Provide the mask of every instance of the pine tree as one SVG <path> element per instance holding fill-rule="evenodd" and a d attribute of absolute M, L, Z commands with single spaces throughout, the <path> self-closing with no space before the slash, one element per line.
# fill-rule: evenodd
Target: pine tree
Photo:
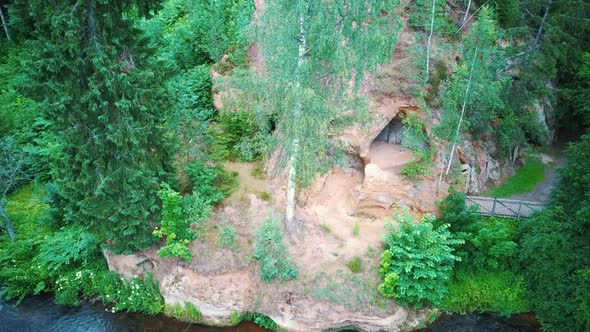
<path fill-rule="evenodd" d="M 364 72 L 384 62 L 390 61 L 400 27 L 396 13 L 399 3 L 395 1 L 376 0 L 364 1 L 277 0 L 268 2 L 261 17 L 258 40 L 262 47 L 264 59 L 264 75 L 255 79 L 259 83 L 246 87 L 252 92 L 258 88 L 258 103 L 278 120 L 277 133 L 279 145 L 279 160 L 289 168 L 289 179 L 286 217 L 288 226 L 293 224 L 295 207 L 295 194 L 298 183 L 308 183 L 315 174 L 333 161 L 327 136 L 329 132 L 346 123 L 352 110 L 362 110 L 362 104 L 354 92 L 360 85 Z"/>
<path fill-rule="evenodd" d="M 158 2 L 132 1 L 101 1 L 95 0 L 75 1 L 61 0 L 45 1 L 19 0 L 14 2 L 13 12 L 17 15 L 26 13 L 30 17 L 17 17 L 16 22 L 35 21 L 29 46 L 32 51 L 32 60 L 28 65 L 31 70 L 32 84 L 29 94 L 42 103 L 45 118 L 58 138 L 60 146 L 59 158 L 55 158 L 52 165 L 52 177 L 59 188 L 64 222 L 85 226 L 117 252 L 145 248 L 154 242 L 151 232 L 158 212 L 157 195 L 158 185 L 168 169 L 169 152 L 163 130 L 164 108 L 161 89 L 158 85 L 159 78 L 154 70 L 144 42 L 133 24 L 134 17 L 147 14 Z"/>

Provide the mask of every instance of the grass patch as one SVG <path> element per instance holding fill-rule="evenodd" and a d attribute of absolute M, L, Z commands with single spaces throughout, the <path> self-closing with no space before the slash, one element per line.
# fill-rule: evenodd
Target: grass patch
<path fill-rule="evenodd" d="M 525 165 L 517 170 L 515 175 L 507 179 L 504 183 L 497 187 L 489 190 L 486 194 L 487 196 L 500 197 L 508 197 L 517 194 L 526 193 L 534 189 L 537 185 L 545 180 L 545 165 L 540 160 L 528 158 Z"/>
<path fill-rule="evenodd" d="M 353 231 L 352 232 L 353 236 L 357 237 L 360 233 L 360 224 L 357 222 L 356 222 L 353 227 Z"/>
<path fill-rule="evenodd" d="M 271 199 L 271 195 L 270 193 L 266 191 L 261 191 L 259 195 L 260 199 L 264 200 L 265 201 L 270 201 Z"/>
<path fill-rule="evenodd" d="M 352 259 L 346 264 L 350 271 L 354 273 L 360 273 L 362 269 L 362 262 L 360 257 L 356 257 Z"/>
<path fill-rule="evenodd" d="M 448 289 L 449 291 L 441 306 L 444 310 L 461 313 L 484 312 L 497 312 L 503 315 L 510 315 L 516 313 L 529 312 L 530 308 L 526 300 L 526 293 L 524 276 L 508 271 L 496 271 L 492 272 L 484 271 L 479 271 L 474 273 L 459 269 L 450 283 Z"/>
<path fill-rule="evenodd" d="M 327 233 L 331 233 L 331 229 L 328 225 L 324 224 L 320 224 L 320 228 L 323 232 Z"/>

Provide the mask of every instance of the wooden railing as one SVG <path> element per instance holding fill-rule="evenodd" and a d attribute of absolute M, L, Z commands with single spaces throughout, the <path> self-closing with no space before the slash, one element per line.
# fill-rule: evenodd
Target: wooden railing
<path fill-rule="evenodd" d="M 480 214 L 488 216 L 495 216 L 511 218 L 527 218 L 546 207 L 546 203 L 527 201 L 506 199 L 502 198 L 486 197 L 466 196 L 466 200 L 467 206 L 478 205 Z"/>

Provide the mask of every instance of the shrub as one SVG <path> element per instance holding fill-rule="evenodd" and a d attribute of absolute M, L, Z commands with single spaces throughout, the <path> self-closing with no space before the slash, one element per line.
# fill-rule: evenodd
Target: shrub
<path fill-rule="evenodd" d="M 360 224 L 358 222 L 354 222 L 356 223 L 354 224 L 352 233 L 355 237 L 359 235 L 360 233 Z"/>
<path fill-rule="evenodd" d="M 428 174 L 428 169 L 424 166 L 422 162 L 418 161 L 413 161 L 401 169 L 401 173 L 409 178 L 414 179 L 418 178 L 419 176 Z"/>
<path fill-rule="evenodd" d="M 287 248 L 283 242 L 283 233 L 280 228 L 279 221 L 275 219 L 267 219 L 263 224 L 261 229 L 255 231 L 256 240 L 254 245 L 255 251 L 254 258 L 259 262 L 261 269 L 260 274 L 260 278 L 266 282 L 270 282 L 275 279 L 279 279 L 283 280 L 296 278 L 297 272 L 291 263 L 291 259 Z"/>
<path fill-rule="evenodd" d="M 264 149 L 266 139 L 257 126 L 253 112 L 239 109 L 235 111 L 222 111 L 217 119 L 218 129 L 213 131 L 218 158 L 232 160 L 237 159 L 240 161 L 252 161 L 259 157 Z"/>
<path fill-rule="evenodd" d="M 526 284 L 523 276 L 515 274 L 509 271 L 478 271 L 474 273 L 463 270 L 457 270 L 449 286 L 449 293 L 441 303 L 441 307 L 445 310 L 461 313 L 484 312 L 497 312 L 503 315 L 508 315 L 516 313 L 528 312 L 530 309 L 526 300 Z"/>
<path fill-rule="evenodd" d="M 231 225 L 226 225 L 220 230 L 219 235 L 219 240 L 220 242 L 224 247 L 232 249 L 235 248 L 237 237 L 235 228 Z"/>
<path fill-rule="evenodd" d="M 269 192 L 265 191 L 264 191 L 260 193 L 260 198 L 265 201 L 270 201 L 271 199 L 271 194 Z"/>
<path fill-rule="evenodd" d="M 197 322 L 201 320 L 201 312 L 190 302 L 184 302 L 184 307 L 181 303 L 177 302 L 171 307 L 166 307 L 165 311 L 173 317 L 180 320 L 190 321 Z"/>
<path fill-rule="evenodd" d="M 238 174 L 234 172 L 227 172 L 219 165 L 210 165 L 202 161 L 195 161 L 188 166 L 186 171 L 194 185 L 192 190 L 193 194 L 210 203 L 215 204 L 222 200 L 225 197 L 229 196 L 232 192 L 236 190 L 239 185 L 238 178 Z"/>
<path fill-rule="evenodd" d="M 453 255 L 454 247 L 463 241 L 454 239 L 448 229 L 449 225 L 444 225 L 434 228 L 428 215 L 423 215 L 421 222 L 414 222 L 412 214 L 406 209 L 393 217 L 400 229 L 396 231 L 390 222 L 386 227 L 388 231 L 385 237 L 386 249 L 382 256 L 380 271 L 381 277 L 386 281 L 389 274 L 394 273 L 397 277 L 399 284 L 392 290 L 388 289 L 394 284 L 395 277 L 389 277 L 389 284 L 382 284 L 380 291 L 385 296 L 396 295 L 397 302 L 403 305 L 411 305 L 416 308 L 420 308 L 426 305 L 438 305 L 445 295 L 447 290 L 446 285 L 449 278 L 455 261 L 459 260 L 458 256 Z"/>
<path fill-rule="evenodd" d="M 346 264 L 350 271 L 354 273 L 360 273 L 362 269 L 362 262 L 360 257 L 356 257 L 352 259 Z"/>
<path fill-rule="evenodd" d="M 279 327 L 274 320 L 273 320 L 269 317 L 263 314 L 256 312 L 247 312 L 242 315 L 242 320 L 246 320 L 251 321 L 260 326 L 266 329 L 270 329 L 271 330 L 276 331 L 280 328 Z"/>

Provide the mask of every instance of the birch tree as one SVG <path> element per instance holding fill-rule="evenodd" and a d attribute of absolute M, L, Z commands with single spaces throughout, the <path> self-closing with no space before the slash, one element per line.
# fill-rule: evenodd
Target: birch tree
<path fill-rule="evenodd" d="M 288 187 L 286 217 L 287 228 L 292 227 L 295 216 L 297 186 L 309 183 L 315 174 L 333 162 L 332 148 L 327 137 L 331 131 L 350 122 L 350 117 L 363 109 L 364 105 L 356 93 L 367 70 L 375 69 L 378 64 L 390 61 L 401 25 L 396 13 L 399 6 L 398 1 L 376 0 L 362 1 L 338 0 L 327 2 L 319 0 L 278 0 L 267 3 L 258 28 L 258 41 L 261 46 L 265 64 L 264 73 L 258 79 L 259 96 L 257 100 L 258 108 L 264 107 L 263 113 L 271 114 L 278 120 L 276 131 L 279 166 L 288 168 Z"/>

